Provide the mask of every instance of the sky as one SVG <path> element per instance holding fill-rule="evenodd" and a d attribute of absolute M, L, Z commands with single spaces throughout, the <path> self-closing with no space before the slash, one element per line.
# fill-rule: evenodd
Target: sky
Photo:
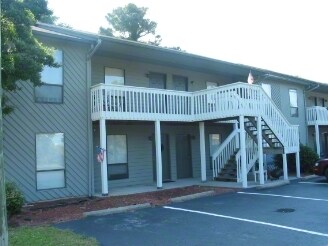
<path fill-rule="evenodd" d="M 100 26 L 106 27 L 108 26 L 105 16 L 115 8 L 124 6 L 131 2 L 140 7 L 148 7 L 147 18 L 158 23 L 156 33 L 162 36 L 162 46 L 179 46 L 188 52 L 217 59 L 261 68 L 320 82 L 328 83 L 328 37 L 327 32 L 328 16 L 325 0 L 201 0 L 110 0 L 95 0 L 91 1 L 75 0 L 48 0 L 48 7 L 54 11 L 54 15 L 60 18 L 58 22 L 66 23 L 75 29 L 97 33 Z"/>

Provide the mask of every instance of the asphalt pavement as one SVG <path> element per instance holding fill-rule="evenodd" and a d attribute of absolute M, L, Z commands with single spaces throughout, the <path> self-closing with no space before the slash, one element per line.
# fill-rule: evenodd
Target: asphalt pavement
<path fill-rule="evenodd" d="M 328 182 L 322 177 L 308 180 L 296 180 L 288 185 L 264 190 L 246 189 L 239 192 L 207 197 L 179 203 L 173 203 L 163 207 L 148 208 L 124 213 L 101 216 L 92 216 L 79 220 L 57 224 L 56 228 L 69 229 L 81 234 L 94 237 L 103 245 L 218 245 L 262 245 L 293 245 L 304 246 L 313 245 L 328 246 Z"/>

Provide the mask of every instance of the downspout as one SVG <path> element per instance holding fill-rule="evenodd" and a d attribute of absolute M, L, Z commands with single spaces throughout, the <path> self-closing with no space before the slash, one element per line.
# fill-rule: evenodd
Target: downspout
<path fill-rule="evenodd" d="M 101 40 L 102 39 L 98 38 L 96 45 L 92 44 L 90 49 L 87 54 L 86 60 L 87 70 L 86 77 L 87 75 L 87 83 L 86 87 L 87 95 L 87 111 L 88 117 L 87 121 L 88 141 L 88 154 L 89 168 L 88 183 L 89 181 L 88 188 L 88 194 L 90 198 L 93 194 L 94 190 L 94 170 L 93 149 L 93 133 L 91 115 L 91 95 L 90 91 L 92 79 L 91 76 L 91 59 L 95 52 L 97 51 L 101 44 Z"/>

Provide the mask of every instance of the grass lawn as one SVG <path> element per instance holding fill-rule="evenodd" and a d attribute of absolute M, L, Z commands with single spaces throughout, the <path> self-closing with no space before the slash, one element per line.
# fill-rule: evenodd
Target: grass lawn
<path fill-rule="evenodd" d="M 47 226 L 42 226 L 40 227 L 27 227 L 13 228 L 9 229 L 9 245 L 12 246 L 46 246 L 44 245 L 50 246 L 65 245 L 94 246 L 99 245 L 95 239 L 86 237 L 74 233 L 70 231 L 57 229 L 53 227 Z"/>

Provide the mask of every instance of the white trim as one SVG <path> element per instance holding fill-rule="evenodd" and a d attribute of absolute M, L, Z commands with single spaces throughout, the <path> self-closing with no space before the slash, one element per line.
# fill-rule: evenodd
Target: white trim
<path fill-rule="evenodd" d="M 300 232 L 307 234 L 315 235 L 317 236 L 328 237 L 328 234 L 323 233 L 319 232 L 302 229 L 293 227 L 276 224 L 261 221 L 246 219 L 237 217 L 229 216 L 218 214 L 205 212 L 201 211 L 185 209 L 181 208 L 172 207 L 168 206 L 164 206 L 164 208 L 174 210 L 187 212 L 205 215 L 217 217 L 221 218 L 230 219 L 238 221 L 247 222 L 257 224 L 274 227 L 278 228 L 283 229 Z"/>
<path fill-rule="evenodd" d="M 321 201 L 328 202 L 328 199 L 314 198 L 305 197 L 291 196 L 285 195 L 271 194 L 259 193 L 243 192 L 236 192 L 239 194 L 253 195 L 266 196 L 279 197 L 288 198 L 297 199 L 306 200 L 317 201 Z"/>
<path fill-rule="evenodd" d="M 328 185 L 328 183 L 323 183 L 309 182 L 299 182 L 297 183 L 306 184 L 310 184 L 323 185 Z"/>

